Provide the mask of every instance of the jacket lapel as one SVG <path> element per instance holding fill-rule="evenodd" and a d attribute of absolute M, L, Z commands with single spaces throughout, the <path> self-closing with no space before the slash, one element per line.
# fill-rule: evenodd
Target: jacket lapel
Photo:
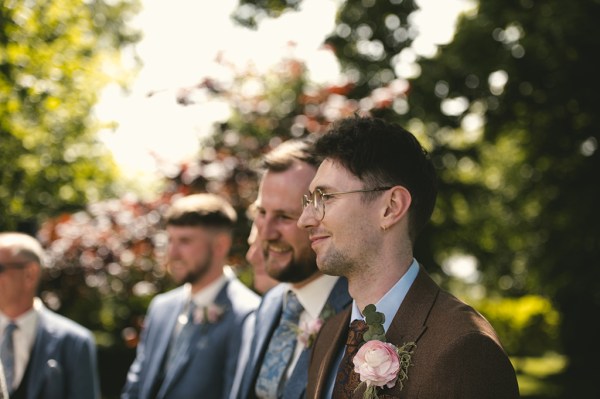
<path fill-rule="evenodd" d="M 29 361 L 30 372 L 27 395 L 28 399 L 38 398 L 41 388 L 45 386 L 44 382 L 46 369 L 49 360 L 53 358 L 53 353 L 55 353 L 58 340 L 52 338 L 54 331 L 54 327 L 51 320 L 48 317 L 46 308 L 42 307 L 39 313 L 38 323 L 35 341 L 32 354 Z"/>
<path fill-rule="evenodd" d="M 282 289 L 279 289 L 273 293 L 274 295 L 270 296 L 268 300 L 264 303 L 263 308 L 257 316 L 256 324 L 257 326 L 256 334 L 253 346 L 253 350 L 251 363 L 253 366 L 252 382 L 258 374 L 263 359 L 268 347 L 268 344 L 281 316 L 283 305 L 283 300 Z"/>
<path fill-rule="evenodd" d="M 341 350 L 343 350 L 347 336 L 351 313 L 350 306 L 330 319 L 323 328 L 318 340 L 325 345 L 315 346 L 310 364 L 318 367 L 315 384 L 314 394 L 306 397 L 311 397 L 320 398 L 324 396 L 328 387 L 328 379 L 331 373 L 335 372 L 332 368 Z"/>
<path fill-rule="evenodd" d="M 175 299 L 173 306 L 169 305 L 165 307 L 161 310 L 167 313 L 157 315 L 155 322 L 157 325 L 170 326 L 169 333 L 165 333 L 165 329 L 154 327 L 152 332 L 158 335 L 156 348 L 145 347 L 147 356 L 152 356 L 152 360 L 148 362 L 149 369 L 147 376 L 147 381 L 155 381 L 160 378 L 161 373 L 167 373 L 164 377 L 161 387 L 157 396 L 159 399 L 164 394 L 166 387 L 170 381 L 172 373 L 167 371 L 166 359 L 170 343 L 178 317 L 184 306 L 186 299 L 184 290 L 179 287 L 180 291 Z M 147 384 L 149 390 L 154 384 Z M 152 340 L 147 341 L 152 343 Z"/>
<path fill-rule="evenodd" d="M 157 397 L 162 397 L 173 382 L 176 381 L 178 376 L 186 370 L 186 366 L 190 360 L 192 355 L 197 355 L 208 342 L 208 336 L 213 326 L 206 322 L 196 325 L 194 330 L 188 341 L 184 343 L 185 346 L 182 351 L 182 355 L 175 359 L 175 363 L 167 373 L 165 380 Z M 227 296 L 227 291 L 230 281 L 227 281 L 215 298 L 214 303 L 226 311 L 232 306 Z M 194 322 L 194 319 L 188 322 Z M 183 300 L 181 305 L 183 308 Z"/>
<path fill-rule="evenodd" d="M 396 345 L 401 345 L 406 342 L 417 342 L 426 329 L 426 322 L 435 301 L 439 293 L 439 288 L 428 275 L 421 265 L 418 275 L 413 283 L 386 333 L 386 337 L 388 341 Z"/>

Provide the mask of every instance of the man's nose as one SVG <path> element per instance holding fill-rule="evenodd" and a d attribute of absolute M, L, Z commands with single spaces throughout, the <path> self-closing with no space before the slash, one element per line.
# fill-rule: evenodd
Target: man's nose
<path fill-rule="evenodd" d="M 307 229 L 316 226 L 319 222 L 315 216 L 314 209 L 309 205 L 303 209 L 302 213 L 298 219 L 297 226 L 302 229 Z"/>

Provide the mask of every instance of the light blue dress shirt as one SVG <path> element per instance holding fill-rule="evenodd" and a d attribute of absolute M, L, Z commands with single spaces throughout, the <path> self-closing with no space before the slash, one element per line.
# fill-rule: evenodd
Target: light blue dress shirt
<path fill-rule="evenodd" d="M 406 295 L 413 283 L 419 271 L 419 266 L 417 261 L 413 258 L 411 265 L 408 270 L 396 284 L 375 304 L 377 311 L 385 315 L 385 320 L 383 326 L 385 331 L 387 331 L 393 319 L 400 307 Z M 335 380 L 338 368 L 345 352 L 345 346 L 337 356 L 337 360 L 333 363 L 333 367 L 330 370 L 328 378 L 328 398 L 332 397 Z M 358 307 L 355 300 L 353 300 L 352 307 L 352 313 L 350 322 L 357 319 L 364 320 L 364 317 Z"/>

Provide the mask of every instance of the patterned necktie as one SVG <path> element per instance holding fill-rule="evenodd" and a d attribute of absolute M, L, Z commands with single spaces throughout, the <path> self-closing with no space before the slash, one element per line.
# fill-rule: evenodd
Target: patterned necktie
<path fill-rule="evenodd" d="M 179 316 L 178 323 L 182 324 L 181 330 L 179 332 L 173 339 L 170 347 L 167 365 L 167 370 L 175 364 L 175 360 L 179 357 L 182 351 L 190 341 L 194 328 L 194 315 L 196 308 L 194 301 L 191 301 L 188 307 L 187 315 L 183 314 Z"/>
<path fill-rule="evenodd" d="M 333 392 L 332 399 L 350 399 L 360 382 L 360 378 L 358 374 L 354 372 L 354 368 L 353 359 L 363 341 L 363 334 L 368 329 L 368 325 L 362 320 L 355 320 L 351 323 L 346 345 L 346 351 L 340 363 L 336 377 Z"/>
<path fill-rule="evenodd" d="M 269 344 L 256 384 L 256 393 L 259 398 L 264 399 L 275 399 L 279 397 L 283 391 L 285 384 L 285 373 L 292 357 L 296 345 L 297 329 L 300 315 L 303 310 L 302 306 L 293 292 L 289 291 L 287 295 L 287 299 L 285 307 L 278 326 L 275 331 Z"/>
<path fill-rule="evenodd" d="M 13 322 L 10 322 L 6 327 L 4 331 L 2 343 L 0 347 L 0 359 L 3 365 L 4 373 L 8 391 L 10 394 L 13 390 L 15 366 L 14 361 L 14 356 L 15 354 L 14 349 L 13 332 L 17 329 L 17 325 Z"/>

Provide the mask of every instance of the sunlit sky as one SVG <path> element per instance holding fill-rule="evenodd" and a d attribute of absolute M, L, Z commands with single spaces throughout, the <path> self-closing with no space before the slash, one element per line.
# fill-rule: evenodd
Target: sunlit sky
<path fill-rule="evenodd" d="M 169 162 L 176 162 L 193 157 L 199 149 L 199 137 L 210 132 L 212 122 L 228 118 L 227 105 L 207 98 L 192 106 L 184 107 L 176 103 L 175 96 L 179 88 L 192 86 L 207 77 L 225 78 L 224 71 L 215 61 L 218 55 L 241 68 L 250 64 L 260 71 L 265 71 L 284 57 L 291 55 L 306 62 L 311 80 L 321 83 L 337 83 L 340 79 L 339 68 L 334 56 L 322 47 L 323 40 L 333 29 L 338 0 L 303 0 L 301 12 L 289 12 L 277 19 L 262 21 L 257 32 L 234 25 L 230 18 L 237 0 L 220 0 L 209 4 L 196 0 L 142 0 L 143 9 L 131 24 L 143 31 L 143 40 L 136 45 L 136 52 L 144 64 L 134 79 L 129 91 L 125 93 L 114 84 L 106 88 L 96 109 L 97 116 L 104 122 L 115 121 L 117 128 L 103 130 L 100 136 L 112 152 L 115 159 L 125 175 L 151 181 L 158 176 L 154 154 Z M 420 54 L 430 54 L 434 45 L 448 42 L 452 36 L 457 15 L 471 4 L 468 0 L 417 0 L 422 9 L 414 18 L 419 28 L 419 35 L 413 47 Z M 124 52 L 124 61 L 128 62 L 132 52 Z M 290 41 L 296 44 L 291 50 Z"/>

